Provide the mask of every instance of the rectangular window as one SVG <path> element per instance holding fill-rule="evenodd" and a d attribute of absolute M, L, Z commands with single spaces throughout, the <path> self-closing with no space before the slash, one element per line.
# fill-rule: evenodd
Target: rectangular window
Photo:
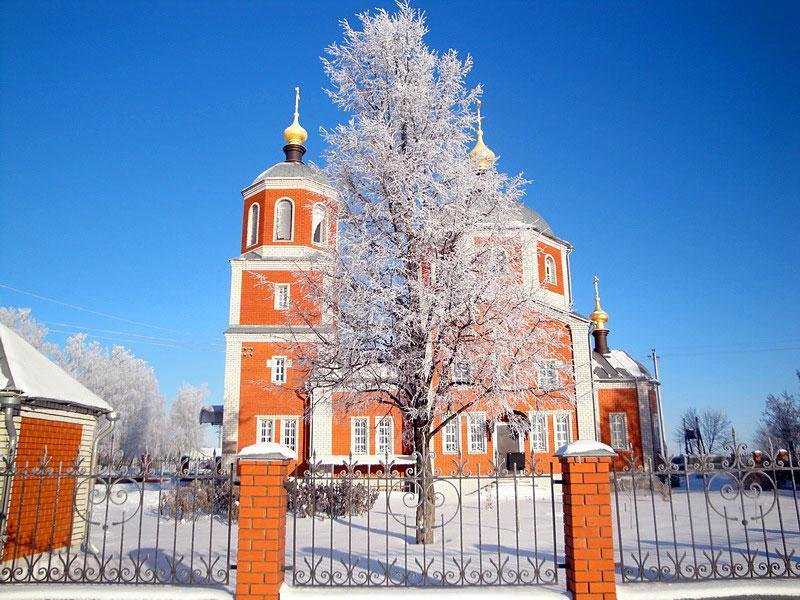
<path fill-rule="evenodd" d="M 297 450 L 297 442 L 298 420 L 294 418 L 286 418 L 282 420 L 282 426 L 283 430 L 282 435 L 282 443 L 295 453 Z"/>
<path fill-rule="evenodd" d="M 570 415 L 565 413 L 555 415 L 555 444 L 556 448 L 560 448 L 562 446 L 570 443 L 571 439 L 571 422 Z"/>
<path fill-rule="evenodd" d="M 559 385 L 559 380 L 557 370 L 558 362 L 550 360 L 539 366 L 538 379 L 538 387 L 543 391 L 551 391 L 557 389 Z"/>
<path fill-rule="evenodd" d="M 274 383 L 281 384 L 286 383 L 287 373 L 287 361 L 286 357 L 273 357 L 272 362 L 272 382 Z"/>
<path fill-rule="evenodd" d="M 279 284 L 275 284 L 275 309 L 280 310 L 285 310 L 289 308 L 290 302 L 290 284 L 284 283 Z"/>
<path fill-rule="evenodd" d="M 268 443 L 275 442 L 275 421 L 273 418 L 265 417 L 259 417 L 257 420 L 257 434 L 259 443 Z"/>
<path fill-rule="evenodd" d="M 394 450 L 394 428 L 393 417 L 390 416 L 376 417 L 376 453 L 380 456 L 384 456 L 388 454 L 392 454 Z"/>
<path fill-rule="evenodd" d="M 613 448 L 622 449 L 628 449 L 629 444 L 628 443 L 627 420 L 626 413 L 622 412 L 610 413 L 609 417 L 611 444 Z"/>
<path fill-rule="evenodd" d="M 548 452 L 548 435 L 547 418 L 546 414 L 537 412 L 532 413 L 531 422 L 531 451 L 535 453 Z"/>
<path fill-rule="evenodd" d="M 466 359 L 458 358 L 452 363 L 452 381 L 456 384 L 467 384 L 471 383 L 471 365 Z"/>
<path fill-rule="evenodd" d="M 367 417 L 355 417 L 351 419 L 351 452 L 353 456 L 361 455 L 365 455 L 369 454 L 369 422 Z"/>
<path fill-rule="evenodd" d="M 442 450 L 444 454 L 458 454 L 460 451 L 460 436 L 459 417 L 456 416 L 446 423 L 442 430 Z"/>
<path fill-rule="evenodd" d="M 486 438 L 486 419 L 485 415 L 477 413 L 472 413 L 468 415 L 468 448 L 470 453 L 485 453 L 487 449 Z"/>

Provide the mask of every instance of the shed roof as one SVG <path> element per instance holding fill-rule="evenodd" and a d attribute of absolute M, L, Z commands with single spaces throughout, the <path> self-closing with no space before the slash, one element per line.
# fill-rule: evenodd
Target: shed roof
<path fill-rule="evenodd" d="M 108 403 L 85 387 L 36 349 L 10 328 L 0 322 L 0 388 L 15 388 L 21 390 L 25 398 L 46 400 L 62 404 L 79 406 L 99 412 L 111 412 L 112 408 Z"/>

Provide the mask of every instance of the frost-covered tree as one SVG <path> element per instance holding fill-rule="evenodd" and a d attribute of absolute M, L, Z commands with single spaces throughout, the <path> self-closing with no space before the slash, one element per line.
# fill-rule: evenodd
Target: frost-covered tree
<path fill-rule="evenodd" d="M 201 448 L 205 437 L 205 430 L 199 421 L 200 411 L 211 394 L 207 384 L 196 386 L 185 382 L 178 390 L 170 407 L 168 431 L 166 433 L 166 444 L 168 449 L 176 454 L 185 454 L 197 451 Z"/>
<path fill-rule="evenodd" d="M 88 341 L 86 334 L 75 334 L 68 338 L 63 351 L 62 366 L 74 377 L 89 389 L 108 402 L 116 411 L 119 417 L 113 435 L 114 447 L 122 450 L 126 455 L 135 456 L 144 452 L 156 454 L 164 450 L 164 401 L 153 367 L 143 359 L 135 356 L 127 348 L 116 345 L 111 348 L 106 348 L 96 341 Z"/>
<path fill-rule="evenodd" d="M 683 451 L 684 443 L 684 428 L 694 429 L 699 428 L 705 451 L 711 454 L 717 454 L 725 452 L 732 440 L 733 427 L 725 409 L 711 407 L 700 410 L 694 407 L 688 407 L 681 416 L 681 421 L 674 431 L 674 438 L 681 453 Z"/>
<path fill-rule="evenodd" d="M 18 334 L 35 348 L 53 360 L 57 362 L 60 356 L 60 349 L 58 345 L 47 340 L 48 328 L 32 316 L 31 308 L 0 307 L 0 321 Z"/>
<path fill-rule="evenodd" d="M 318 299 L 325 316 L 322 326 L 314 325 L 313 315 L 299 315 L 297 322 L 313 327 L 313 344 L 300 345 L 299 367 L 309 373 L 308 390 L 314 402 L 331 402 L 346 412 L 376 402 L 399 411 L 406 425 L 406 445 L 415 451 L 418 490 L 417 541 L 430 544 L 435 520 L 430 441 L 447 422 L 466 410 L 486 412 L 488 419 L 515 418 L 515 409 L 536 405 L 543 395 L 566 395 L 571 368 L 563 363 L 550 387 L 544 391 L 535 383 L 539 368 L 559 357 L 566 335 L 550 318 L 537 286 L 523 283 L 519 231 L 508 228 L 520 209 L 523 179 L 500 174 L 485 156 L 478 164 L 468 156 L 477 121 L 476 107 L 482 88 L 467 88 L 466 79 L 472 65 L 470 57 L 462 60 L 453 50 L 440 54 L 425 46 L 426 24 L 424 15 L 402 2 L 397 11 L 358 15 L 358 30 L 343 22 L 343 42 L 327 47 L 323 65 L 332 85 L 328 93 L 335 104 L 351 115 L 349 121 L 324 134 L 329 146 L 326 156 L 328 178 L 337 192 L 338 227 L 336 244 L 317 258 L 312 270 L 323 277 L 304 279 L 302 296 Z"/>
<path fill-rule="evenodd" d="M 114 445 L 129 455 L 135 456 L 143 452 L 157 453 L 163 451 L 164 400 L 153 369 L 144 359 L 137 357 L 129 350 L 121 346 L 107 348 L 95 341 L 89 342 L 85 333 L 74 334 L 67 339 L 64 348 L 46 339 L 48 329 L 32 316 L 30 309 L 0 307 L 0 320 L 61 367 L 73 377 L 110 404 L 119 416 L 114 429 Z"/>
<path fill-rule="evenodd" d="M 783 448 L 789 451 L 793 457 L 797 457 L 800 450 L 800 398 L 786 390 L 779 394 L 771 394 L 767 396 L 759 427 L 756 432 L 755 439 L 757 447 L 763 450 Z M 800 369 L 796 374 L 800 382 Z"/>

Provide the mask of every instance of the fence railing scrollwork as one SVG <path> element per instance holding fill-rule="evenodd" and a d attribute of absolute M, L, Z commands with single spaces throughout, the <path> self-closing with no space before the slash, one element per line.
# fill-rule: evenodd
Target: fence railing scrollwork
<path fill-rule="evenodd" d="M 372 465 L 359 464 L 356 458 L 337 466 L 312 463 L 308 469 L 287 480 L 288 499 L 287 552 L 293 586 L 412 586 L 542 585 L 559 583 L 558 565 L 563 561 L 563 524 L 559 477 L 550 469 L 546 472 L 533 470 L 509 471 L 497 465 L 488 473 L 470 469 L 466 460 L 454 455 L 451 468 L 444 472 L 434 470 L 431 476 L 415 473 L 416 456 L 402 462 L 388 460 Z M 428 543 L 418 543 L 417 530 L 421 512 L 430 511 Z M 423 459 L 433 462 L 433 455 Z"/>
<path fill-rule="evenodd" d="M 0 481 L 7 481 L 6 489 L 11 494 L 0 554 L 0 583 L 139 583 L 217 586 L 229 586 L 231 555 L 235 556 L 232 531 L 236 516 L 233 469 L 223 470 L 218 459 L 160 458 L 142 457 L 127 459 L 115 453 L 102 453 L 96 466 L 82 461 L 55 464 L 46 455 L 36 464 L 0 462 Z"/>
<path fill-rule="evenodd" d="M 695 455 L 677 457 L 654 464 L 651 460 L 645 467 L 633 465 L 612 472 L 612 507 L 615 513 L 615 541 L 623 582 L 704 580 L 800 577 L 800 507 L 797 502 L 800 471 L 796 457 L 786 450 L 771 448 L 763 451 L 749 451 L 746 445 L 737 443 L 735 437 L 720 455 Z"/>

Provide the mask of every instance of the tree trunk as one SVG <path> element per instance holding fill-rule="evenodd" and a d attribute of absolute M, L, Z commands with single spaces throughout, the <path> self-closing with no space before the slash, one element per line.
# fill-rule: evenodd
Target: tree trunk
<path fill-rule="evenodd" d="M 429 426 L 419 423 L 414 423 L 414 446 L 416 454 L 415 475 L 415 485 L 418 496 L 418 504 L 416 510 L 416 543 L 423 544 L 430 544 L 434 542 L 434 527 L 436 518 L 433 470 L 428 450 Z"/>

